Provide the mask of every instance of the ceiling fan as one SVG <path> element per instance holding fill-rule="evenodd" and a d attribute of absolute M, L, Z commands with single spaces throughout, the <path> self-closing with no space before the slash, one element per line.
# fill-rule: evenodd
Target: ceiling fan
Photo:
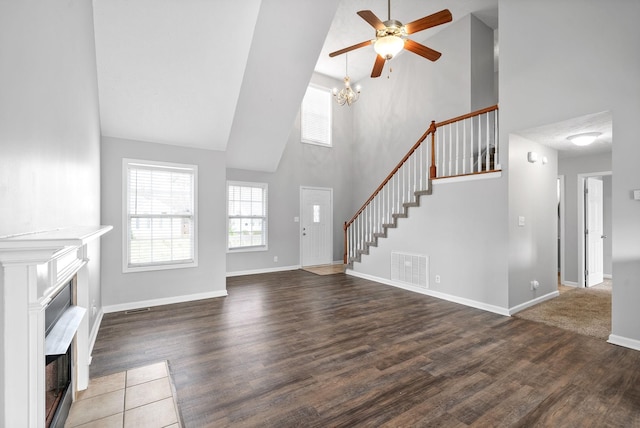
<path fill-rule="evenodd" d="M 380 77 L 386 60 L 390 60 L 400 52 L 403 48 L 432 61 L 436 61 L 440 57 L 441 53 L 407 38 L 408 35 L 452 21 L 452 15 L 448 8 L 403 25 L 400 21 L 390 19 L 390 0 L 388 0 L 388 20 L 383 22 L 370 10 L 357 11 L 357 14 L 371 25 L 376 31 L 376 38 L 330 53 L 331 58 L 353 50 L 373 44 L 377 54 L 371 74 L 372 78 Z"/>

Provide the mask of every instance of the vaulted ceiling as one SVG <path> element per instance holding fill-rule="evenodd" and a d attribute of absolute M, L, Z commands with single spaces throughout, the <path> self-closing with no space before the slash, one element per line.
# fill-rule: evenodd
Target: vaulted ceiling
<path fill-rule="evenodd" d="M 228 167 L 266 171 L 276 171 L 306 88 L 314 71 L 339 79 L 344 76 L 344 58 L 328 58 L 328 52 L 375 37 L 373 29 L 355 13 L 359 10 L 370 9 L 384 21 L 387 17 L 387 0 L 93 0 L 100 110 L 102 134 L 106 136 L 214 150 L 226 151 Z M 497 0 L 394 0 L 391 5 L 392 18 L 407 22 L 449 7 L 455 20 L 472 12 L 491 27 L 497 28 Z M 368 46 L 349 56 L 350 73 L 354 79 L 368 78 L 374 59 L 373 49 Z M 411 38 L 422 42 L 439 29 L 431 29 Z"/>

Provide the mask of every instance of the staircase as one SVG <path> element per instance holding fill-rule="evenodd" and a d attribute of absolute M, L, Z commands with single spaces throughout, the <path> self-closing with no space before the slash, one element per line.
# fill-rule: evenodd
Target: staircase
<path fill-rule="evenodd" d="M 344 263 L 351 269 L 355 262 L 361 262 L 363 255 L 368 255 L 371 247 L 377 247 L 379 238 L 386 238 L 388 229 L 397 227 L 399 218 L 407 218 L 410 207 L 419 207 L 422 196 L 431 194 L 431 181 L 446 178 L 488 173 L 500 170 L 499 160 L 498 131 L 498 106 L 496 105 L 439 123 L 432 121 L 430 127 L 421 137 L 350 220 L 344 223 Z M 429 143 L 422 144 L 429 138 Z"/>

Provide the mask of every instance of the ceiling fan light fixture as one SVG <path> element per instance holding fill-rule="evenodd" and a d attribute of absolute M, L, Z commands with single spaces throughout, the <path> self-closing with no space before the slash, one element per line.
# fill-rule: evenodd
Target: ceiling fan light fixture
<path fill-rule="evenodd" d="M 587 146 L 593 143 L 601 134 L 600 132 L 586 132 L 588 133 L 583 133 L 572 135 L 567 137 L 567 140 L 571 141 L 574 145 L 579 146 Z"/>
<path fill-rule="evenodd" d="M 378 55 L 387 60 L 390 60 L 401 51 L 404 47 L 404 40 L 400 37 L 393 35 L 389 35 L 377 38 L 374 44 L 374 49 Z"/>

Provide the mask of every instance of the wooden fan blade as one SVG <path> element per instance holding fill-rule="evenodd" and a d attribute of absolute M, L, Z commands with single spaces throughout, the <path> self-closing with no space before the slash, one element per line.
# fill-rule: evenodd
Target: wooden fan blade
<path fill-rule="evenodd" d="M 358 11 L 357 14 L 370 24 L 373 27 L 377 30 L 383 30 L 386 28 L 384 24 L 372 11 L 368 10 L 361 10 L 363 11 Z"/>
<path fill-rule="evenodd" d="M 341 50 L 336 51 L 329 54 L 330 57 L 334 57 L 348 52 L 356 49 L 370 45 L 372 42 L 372 40 L 367 40 L 367 41 L 341 49 Z"/>
<path fill-rule="evenodd" d="M 432 61 L 436 61 L 441 55 L 441 53 L 409 39 L 405 40 L 404 48 L 416 54 L 428 59 Z"/>
<path fill-rule="evenodd" d="M 386 60 L 382 57 L 380 55 L 376 55 L 376 59 L 372 70 L 371 77 L 374 78 L 379 77 L 381 74 Z"/>
<path fill-rule="evenodd" d="M 407 34 L 411 34 L 417 32 L 452 21 L 452 14 L 448 9 L 444 9 L 444 10 L 422 18 L 414 21 L 405 25 L 405 29 Z"/>

